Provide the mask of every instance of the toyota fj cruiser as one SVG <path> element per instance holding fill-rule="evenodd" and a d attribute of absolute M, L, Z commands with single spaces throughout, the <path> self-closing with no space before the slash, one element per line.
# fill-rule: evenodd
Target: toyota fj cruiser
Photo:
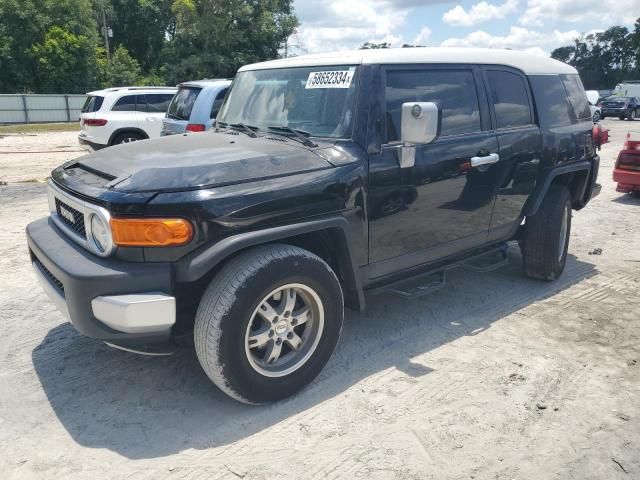
<path fill-rule="evenodd" d="M 551 59 L 508 50 L 421 48 L 305 56 L 250 65 L 239 70 L 210 134 L 174 136 L 100 151 L 68 162 L 53 171 L 48 186 L 50 216 L 27 225 L 27 236 L 31 259 L 42 286 L 79 332 L 122 349 L 149 354 L 171 353 L 178 338 L 192 333 L 197 355 L 206 374 L 224 392 L 245 403 L 263 403 L 279 400 L 301 389 L 319 373 L 331 355 L 341 331 L 344 305 L 358 311 L 365 307 L 365 294 L 389 290 L 411 298 L 434 288 L 407 286 L 407 280 L 435 274 L 442 286 L 446 270 L 462 263 L 479 268 L 480 257 L 502 256 L 508 242 L 518 240 L 527 276 L 550 281 L 562 274 L 567 256 L 572 210 L 581 210 L 598 191 L 598 135 L 594 135 L 587 98 L 576 69 Z"/>

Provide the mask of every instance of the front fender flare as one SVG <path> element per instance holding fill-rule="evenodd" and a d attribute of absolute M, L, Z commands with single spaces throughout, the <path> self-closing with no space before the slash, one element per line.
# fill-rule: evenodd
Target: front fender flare
<path fill-rule="evenodd" d="M 201 278 L 225 260 L 236 253 L 251 247 L 286 239 L 299 235 L 326 230 L 336 230 L 340 234 L 342 242 L 341 263 L 344 275 L 343 286 L 347 306 L 361 312 L 364 308 L 364 294 L 359 272 L 352 250 L 351 236 L 348 221 L 343 217 L 337 216 L 288 225 L 279 226 L 241 233 L 224 238 L 205 248 L 197 251 L 178 261 L 175 266 L 175 278 L 177 282 L 193 282 Z"/>

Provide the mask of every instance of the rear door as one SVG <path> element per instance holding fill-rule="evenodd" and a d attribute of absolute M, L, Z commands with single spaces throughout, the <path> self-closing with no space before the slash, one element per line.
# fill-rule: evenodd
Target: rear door
<path fill-rule="evenodd" d="M 167 111 L 163 120 L 162 135 L 170 135 L 184 133 L 189 122 L 192 113 L 193 107 L 202 89 L 200 87 L 188 85 L 181 85 L 169 104 Z"/>
<path fill-rule="evenodd" d="M 137 110 L 145 114 L 143 120 L 144 129 L 150 138 L 156 138 L 160 136 L 162 125 L 162 121 L 165 116 L 168 107 L 173 97 L 173 94 L 159 93 L 139 95 Z"/>
<path fill-rule="evenodd" d="M 493 127 L 497 135 L 499 159 L 491 168 L 491 175 L 495 188 L 496 198 L 489 230 L 489 241 L 497 241 L 512 237 L 521 222 L 520 215 L 525 202 L 533 190 L 541 164 L 542 142 L 540 128 L 536 123 L 531 93 L 528 81 L 525 75 L 515 69 L 488 66 L 483 68 L 484 80 L 487 87 Z"/>

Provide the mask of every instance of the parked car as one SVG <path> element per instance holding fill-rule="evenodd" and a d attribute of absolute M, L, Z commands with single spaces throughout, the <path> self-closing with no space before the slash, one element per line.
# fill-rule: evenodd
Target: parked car
<path fill-rule="evenodd" d="M 635 120 L 640 113 L 640 100 L 636 97 L 610 96 L 601 102 L 601 118 L 612 117 L 617 117 L 621 120 Z"/>
<path fill-rule="evenodd" d="M 171 102 L 164 118 L 161 134 L 163 136 L 183 133 L 187 131 L 198 132 L 209 130 L 212 126 L 232 80 L 224 79 L 214 79 L 186 82 L 178 85 L 178 90 Z"/>
<path fill-rule="evenodd" d="M 601 117 L 601 108 L 597 105 L 599 100 L 599 92 L 596 90 L 588 90 L 585 92 L 589 103 L 590 113 L 591 113 L 592 121 L 595 123 L 599 121 Z"/>
<path fill-rule="evenodd" d="M 618 182 L 617 189 L 618 192 L 631 193 L 637 196 L 640 195 L 640 140 L 631 140 L 630 134 L 628 134 L 622 150 L 618 154 L 613 173 L 613 180 Z"/>
<path fill-rule="evenodd" d="M 549 281 L 557 279 L 564 270 L 571 233 L 572 210 L 582 209 L 601 189 L 597 183 L 599 130 L 592 122 L 584 90 L 576 69 L 555 60 L 517 51 L 492 49 L 408 48 L 300 56 L 241 67 L 217 117 L 216 128 L 207 135 L 177 135 L 100 151 L 53 170 L 48 186 L 50 216 L 27 225 L 27 238 L 33 267 L 46 292 L 80 332 L 121 349 L 150 354 L 169 354 L 175 350 L 175 339 L 192 331 L 196 353 L 206 374 L 222 390 L 239 401 L 257 404 L 276 401 L 297 392 L 319 374 L 334 350 L 342 328 L 344 308 L 365 309 L 365 294 L 387 292 L 413 299 L 444 285 L 447 270 L 459 266 L 484 270 L 505 264 L 508 242 L 518 240 L 527 277 Z M 429 274 L 439 280 L 416 288 L 415 282 Z"/>
<path fill-rule="evenodd" d="M 113 145 L 131 142 L 149 138 L 155 138 L 160 137 L 161 123 L 170 102 L 177 90 L 173 87 L 117 87 L 88 93 L 80 118 L 80 125 L 79 142 L 86 150 L 96 150 Z"/>

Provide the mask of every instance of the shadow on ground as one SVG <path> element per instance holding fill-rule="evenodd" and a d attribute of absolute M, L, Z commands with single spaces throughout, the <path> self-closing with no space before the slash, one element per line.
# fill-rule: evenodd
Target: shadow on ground
<path fill-rule="evenodd" d="M 418 300 L 409 301 L 386 295 L 367 298 L 369 310 L 362 314 L 347 312 L 342 338 L 334 355 L 325 369 L 311 386 L 292 398 L 271 406 L 249 407 L 231 400 L 210 383 L 200 368 L 193 350 L 185 347 L 172 357 L 160 358 L 143 357 L 111 349 L 100 342 L 82 337 L 67 323 L 51 330 L 32 354 L 34 366 L 50 403 L 63 426 L 79 445 L 94 448 L 106 448 L 129 458 L 154 458 L 176 453 L 186 449 L 204 449 L 228 444 L 257 433 L 312 407 L 346 390 L 376 372 L 394 367 L 414 377 L 426 376 L 432 369 L 410 361 L 413 357 L 465 336 L 480 334 L 495 322 L 527 305 L 555 294 L 586 278 L 598 274 L 593 266 L 569 256 L 564 276 L 552 283 L 538 282 L 523 277 L 520 267 L 521 258 L 516 249 L 510 249 L 510 266 L 488 274 L 473 273 L 462 270 L 452 271 L 445 289 Z"/>

